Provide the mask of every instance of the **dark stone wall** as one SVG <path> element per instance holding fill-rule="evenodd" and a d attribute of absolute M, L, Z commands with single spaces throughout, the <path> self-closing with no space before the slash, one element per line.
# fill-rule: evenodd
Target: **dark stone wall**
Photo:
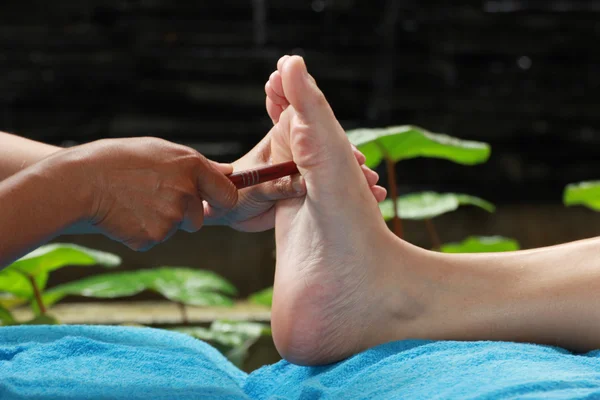
<path fill-rule="evenodd" d="M 106 137 L 153 135 L 191 145 L 214 159 L 231 160 L 247 151 L 271 126 L 264 110 L 263 86 L 279 56 L 289 52 L 303 55 L 346 129 L 409 123 L 465 138 L 491 142 L 494 155 L 485 166 L 470 168 L 436 160 L 409 160 L 398 165 L 398 181 L 403 192 L 421 189 L 462 190 L 501 203 L 530 202 L 560 202 L 562 189 L 570 181 L 600 178 L 597 147 L 600 143 L 598 101 L 600 54 L 596 46 L 600 35 L 600 1 L 534 0 L 429 1 L 407 0 L 222 0 L 218 1 L 150 0 L 77 0 L 48 2 L 40 0 L 4 0 L 0 14 L 0 129 L 56 144 L 80 143 Z"/>

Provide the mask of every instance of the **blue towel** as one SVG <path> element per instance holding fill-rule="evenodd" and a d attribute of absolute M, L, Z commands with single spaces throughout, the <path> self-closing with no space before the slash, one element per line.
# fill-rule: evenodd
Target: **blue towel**
<path fill-rule="evenodd" d="M 247 399 L 241 389 L 247 375 L 236 368 L 215 349 L 205 343 L 188 336 L 157 329 L 95 326 L 20 326 L 0 328 L 0 399 L 78 399 Z"/>
<path fill-rule="evenodd" d="M 260 369 L 248 375 L 237 369 L 209 345 L 181 334 L 147 328 L 84 326 L 20 326 L 0 328 L 0 399 L 301 399 L 596 399 L 600 399 L 600 351 L 576 355 L 563 349 L 545 346 L 499 342 L 401 341 L 381 345 L 338 363 L 320 367 L 299 367 L 283 361 Z"/>

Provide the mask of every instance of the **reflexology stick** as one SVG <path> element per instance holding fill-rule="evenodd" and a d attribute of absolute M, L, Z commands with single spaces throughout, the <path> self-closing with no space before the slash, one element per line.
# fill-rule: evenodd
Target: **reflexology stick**
<path fill-rule="evenodd" d="M 269 181 L 292 175 L 299 173 L 296 165 L 292 160 L 287 162 L 281 163 L 255 169 L 241 171 L 228 175 L 228 177 L 238 189 L 245 188 Z"/>

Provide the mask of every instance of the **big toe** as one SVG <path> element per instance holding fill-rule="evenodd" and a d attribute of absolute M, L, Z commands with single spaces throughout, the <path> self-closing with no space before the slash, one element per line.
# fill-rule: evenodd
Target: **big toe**
<path fill-rule="evenodd" d="M 304 174 L 308 185 L 312 188 L 323 188 L 328 187 L 330 192 L 347 191 L 349 182 L 358 182 L 361 186 L 364 182 L 367 193 L 366 181 L 354 155 L 352 147 L 343 129 L 338 122 L 324 95 L 308 72 L 303 59 L 297 56 L 291 56 L 279 64 L 279 71 L 281 75 L 284 95 L 291 106 L 288 116 L 295 114 L 295 118 L 289 118 L 291 127 L 290 145 L 294 160 L 302 170 L 309 173 Z"/>
<path fill-rule="evenodd" d="M 317 85 L 315 81 L 309 74 L 305 63 L 302 57 L 296 56 L 292 56 L 285 59 L 278 64 L 278 69 L 281 76 L 283 93 L 286 99 L 294 108 L 306 123 L 315 122 L 319 122 L 325 119 L 330 119 L 335 118 L 331 109 L 324 95 Z"/>

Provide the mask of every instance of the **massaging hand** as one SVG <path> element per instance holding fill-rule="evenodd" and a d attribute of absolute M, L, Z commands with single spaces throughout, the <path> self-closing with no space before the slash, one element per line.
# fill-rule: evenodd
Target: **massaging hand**
<path fill-rule="evenodd" d="M 145 250 L 167 239 L 179 229 L 193 233 L 202 227 L 204 219 L 204 200 L 214 212 L 230 209 L 238 203 L 237 190 L 225 175 L 232 172 L 231 165 L 218 164 L 208 160 L 193 149 L 154 138 L 136 138 L 132 139 L 103 140 L 61 151 L 50 157 L 45 161 L 65 172 L 62 176 L 74 183 L 80 192 L 89 193 L 86 197 L 87 213 L 82 219 L 110 238 L 121 242 L 135 250 Z"/>

